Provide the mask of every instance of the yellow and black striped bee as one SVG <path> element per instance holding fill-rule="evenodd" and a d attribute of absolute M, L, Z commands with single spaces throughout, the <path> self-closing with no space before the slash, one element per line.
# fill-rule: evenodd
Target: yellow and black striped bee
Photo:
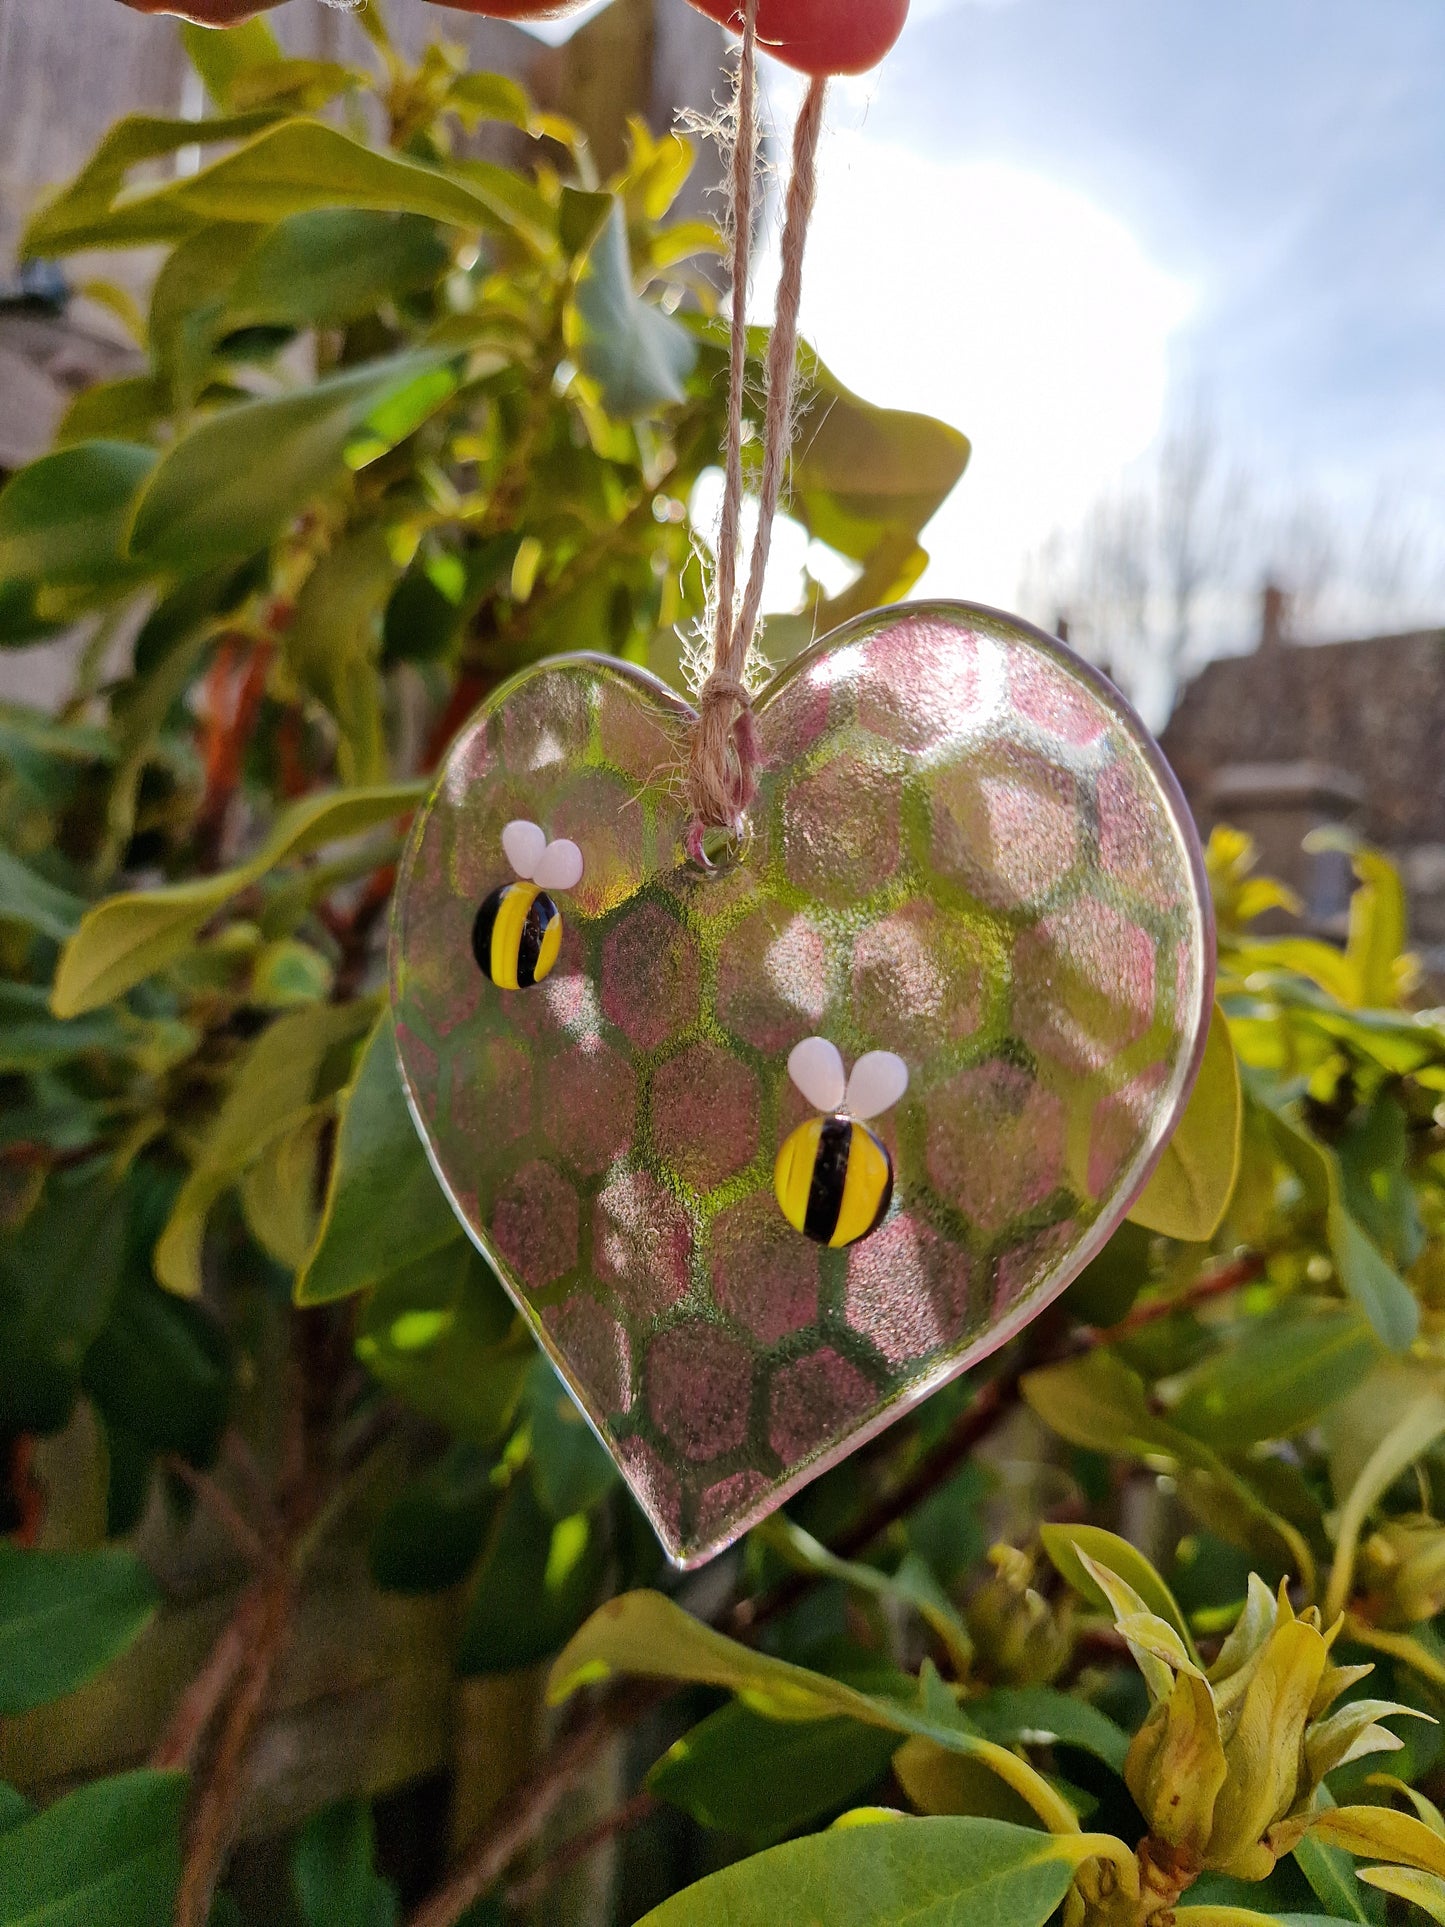
<path fill-rule="evenodd" d="M 788 1060 L 789 1075 L 799 1090 L 823 1115 L 802 1124 L 785 1140 L 775 1164 L 775 1193 L 788 1223 L 819 1244 L 840 1249 L 868 1236 L 884 1220 L 892 1197 L 895 1173 L 887 1148 L 865 1124 L 898 1102 L 906 1091 L 910 1075 L 903 1060 L 890 1051 L 871 1051 L 860 1058 L 846 1080 L 841 1054 L 831 1042 L 815 1035 L 796 1045 Z"/>
<path fill-rule="evenodd" d="M 518 880 L 496 890 L 483 902 L 473 926 L 472 949 L 479 968 L 500 990 L 518 990 L 540 983 L 554 967 L 560 950 L 563 928 L 561 915 L 549 891 L 574 889 L 583 874 L 583 856 L 576 843 L 563 839 L 549 843 L 543 830 L 531 821 L 519 820 L 507 824 L 502 837 L 503 850 Z"/>

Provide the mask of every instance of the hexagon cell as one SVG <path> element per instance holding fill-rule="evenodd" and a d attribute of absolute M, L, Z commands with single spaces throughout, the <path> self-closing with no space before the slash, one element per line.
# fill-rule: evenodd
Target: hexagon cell
<path fill-rule="evenodd" d="M 1079 855 L 1080 807 L 1075 778 L 1028 750 L 997 751 L 955 767 L 941 777 L 934 791 L 932 855 L 941 874 L 957 878 L 979 901 L 1001 911 L 1023 908 L 1047 895 L 1072 869 Z"/>
<path fill-rule="evenodd" d="M 889 770 L 874 768 L 850 758 L 841 758 L 794 782 L 784 801 L 785 865 L 790 880 L 830 905 L 869 894 L 890 879 L 900 860 L 900 794 L 897 776 Z"/>
<path fill-rule="evenodd" d="M 598 1277 L 629 1313 L 636 1317 L 655 1316 L 677 1302 L 687 1292 L 693 1235 L 686 1211 L 661 1182 L 643 1171 L 626 1170 L 613 1177 L 599 1195 L 594 1206 L 593 1261 Z"/>
<path fill-rule="evenodd" d="M 1028 1072 L 1008 1062 L 996 1060 L 958 1073 L 928 1098 L 928 1172 L 937 1192 L 958 1202 L 971 1221 L 986 1233 L 995 1233 L 1042 1202 L 1061 1183 L 1067 1118 L 1060 1098 L 1037 1083 Z"/>
<path fill-rule="evenodd" d="M 958 1336 L 965 1328 L 969 1314 L 971 1262 L 967 1251 L 940 1237 L 929 1225 L 915 1218 L 899 1216 L 849 1252 L 845 1307 L 850 1328 L 870 1341 L 894 1368 L 923 1358 Z"/>
<path fill-rule="evenodd" d="M 1014 959 L 1014 1014 L 1019 1034 L 1036 1050 L 1079 1072 L 1095 1071 L 1146 1033 L 1152 1021 L 1156 988 L 1154 943 L 1148 932 L 1106 902 L 1086 897 L 1039 923 L 1020 937 Z"/>
<path fill-rule="evenodd" d="M 749 1423 L 751 1360 L 749 1350 L 738 1341 L 703 1323 L 688 1323 L 658 1333 L 649 1350 L 646 1368 L 648 1405 L 655 1424 L 685 1458 L 698 1461 L 713 1459 L 736 1449 L 743 1442 Z"/>
<path fill-rule="evenodd" d="M 829 1003 L 831 972 L 827 939 L 810 919 L 783 909 L 765 909 L 746 917 L 727 932 L 720 945 L 717 972 L 717 1012 L 724 1026 L 743 1041 L 772 1052 L 784 1052 L 819 1026 Z"/>
<path fill-rule="evenodd" d="M 547 1163 L 535 1160 L 519 1170 L 497 1197 L 493 1210 L 491 1229 L 497 1247 L 527 1288 L 541 1291 L 574 1269 L 578 1260 L 579 1207 L 575 1190 L 561 1174 Z"/>
<path fill-rule="evenodd" d="M 550 1063 L 542 1083 L 542 1123 L 549 1142 L 572 1168 L 588 1176 L 602 1172 L 630 1148 L 636 1097 L 636 1076 L 625 1055 L 608 1045 L 595 1042 L 576 1046 Z"/>
<path fill-rule="evenodd" d="M 860 1371 L 831 1348 L 824 1348 L 776 1369 L 771 1386 L 769 1438 L 774 1450 L 785 1465 L 792 1465 L 821 1448 L 850 1423 L 861 1417 L 875 1401 L 872 1386 Z"/>
<path fill-rule="evenodd" d="M 709 1190 L 750 1163 L 756 1154 L 759 1140 L 759 1095 L 755 1074 L 717 1045 L 691 1045 L 659 1066 L 653 1075 L 650 1107 L 653 1144 L 657 1155 L 680 1179 L 700 1190 Z"/>
<path fill-rule="evenodd" d="M 602 947 L 602 1006 L 604 1015 L 638 1047 L 652 1049 L 695 1023 L 699 1009 L 700 963 L 696 943 L 686 930 L 657 904 L 643 901 L 623 915 L 607 934 Z"/>
<path fill-rule="evenodd" d="M 818 1246 L 792 1232 L 770 1192 L 749 1198 L 724 1212 L 713 1222 L 711 1252 L 712 1285 L 715 1302 L 764 1345 L 773 1345 L 790 1333 L 807 1327 L 817 1320 L 821 1257 Z"/>
<path fill-rule="evenodd" d="M 631 1345 L 624 1327 L 593 1298 L 580 1293 L 543 1312 L 545 1324 L 573 1370 L 588 1388 L 589 1396 L 604 1418 L 628 1413 L 633 1403 Z"/>
<path fill-rule="evenodd" d="M 958 926 L 927 902 L 912 902 L 860 932 L 853 949 L 852 994 L 854 1019 L 870 1047 L 891 1049 L 920 1064 L 942 1039 L 956 1043 L 972 1036 L 981 1021 L 985 983 L 982 941 L 971 925 Z"/>

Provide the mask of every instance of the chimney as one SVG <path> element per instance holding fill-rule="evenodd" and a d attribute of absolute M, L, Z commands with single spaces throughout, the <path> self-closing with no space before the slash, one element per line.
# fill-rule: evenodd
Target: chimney
<path fill-rule="evenodd" d="M 1285 591 L 1274 582 L 1265 584 L 1262 597 L 1261 626 L 1258 646 L 1261 653 L 1273 653 L 1286 645 L 1289 599 Z"/>
<path fill-rule="evenodd" d="M 1070 641 L 1070 622 L 1067 613 L 1059 613 L 1056 618 L 1055 629 L 1056 638 L 1067 645 Z"/>

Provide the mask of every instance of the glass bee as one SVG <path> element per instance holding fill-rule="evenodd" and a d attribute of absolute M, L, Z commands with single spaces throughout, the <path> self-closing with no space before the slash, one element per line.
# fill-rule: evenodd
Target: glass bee
<path fill-rule="evenodd" d="M 788 1223 L 819 1244 L 840 1249 L 868 1236 L 884 1219 L 893 1195 L 894 1171 L 889 1151 L 865 1123 L 892 1107 L 905 1095 L 910 1077 L 906 1064 L 894 1053 L 876 1050 L 860 1057 L 846 1081 L 842 1056 L 831 1042 L 815 1035 L 795 1046 L 788 1060 L 789 1075 L 799 1090 L 823 1115 L 802 1124 L 785 1141 L 776 1160 L 774 1180 L 777 1199 Z"/>
<path fill-rule="evenodd" d="M 562 917 L 549 891 L 574 889 L 584 873 L 583 856 L 577 845 L 566 838 L 549 843 L 543 829 L 528 820 L 510 822 L 502 833 L 502 848 L 518 880 L 495 890 L 480 907 L 472 932 L 472 949 L 481 972 L 501 990 L 528 989 L 546 978 L 557 961 L 563 933 Z"/>

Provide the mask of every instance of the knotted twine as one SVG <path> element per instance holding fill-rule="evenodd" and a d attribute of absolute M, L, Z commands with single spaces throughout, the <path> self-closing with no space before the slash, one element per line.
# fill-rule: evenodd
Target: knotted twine
<path fill-rule="evenodd" d="M 705 863 L 704 836 L 710 828 L 737 834 L 756 792 L 760 751 L 747 674 L 758 625 L 773 528 L 792 439 L 800 300 L 807 233 L 816 196 L 816 163 L 827 83 L 825 77 L 811 79 L 795 125 L 781 252 L 781 272 L 766 365 L 766 399 L 757 524 L 746 585 L 739 600 L 738 573 L 743 497 L 742 449 L 747 351 L 747 307 L 757 155 L 757 0 L 746 0 L 736 86 L 736 127 L 730 182 L 732 306 L 724 495 L 717 550 L 710 671 L 699 692 L 687 777 L 692 818 L 686 849 L 694 861 Z"/>

